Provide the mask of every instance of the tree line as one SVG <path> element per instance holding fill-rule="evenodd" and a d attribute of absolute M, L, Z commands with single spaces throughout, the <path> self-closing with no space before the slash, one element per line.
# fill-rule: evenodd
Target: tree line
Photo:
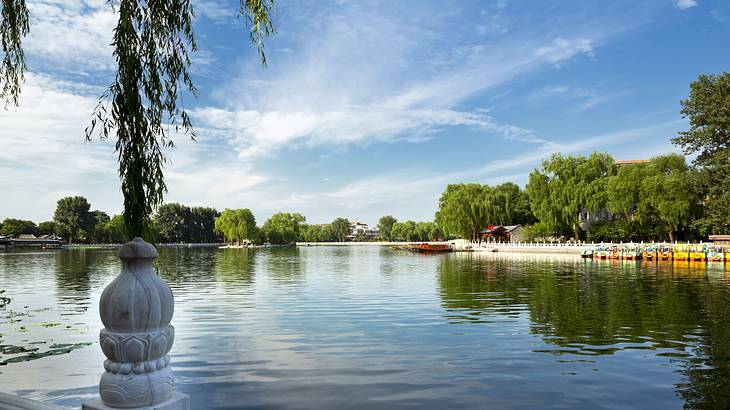
<path fill-rule="evenodd" d="M 526 224 L 528 236 L 535 238 L 569 238 L 600 241 L 609 240 L 652 240 L 701 239 L 710 234 L 730 234 L 730 72 L 718 75 L 702 75 L 690 85 L 690 97 L 681 101 L 681 115 L 689 121 L 690 128 L 671 140 L 686 154 L 695 156 L 692 165 L 687 164 L 684 156 L 676 154 L 658 156 L 645 163 L 618 164 L 608 153 L 595 152 L 588 156 L 552 155 L 530 174 L 524 191 L 514 184 L 507 183 L 494 187 L 472 183 L 448 185 L 441 196 L 435 220 L 447 236 L 477 239 L 480 231 L 490 224 Z"/>
<path fill-rule="evenodd" d="M 399 221 L 389 214 L 379 219 L 377 238 L 361 236 L 354 240 L 420 241 L 459 238 L 478 240 L 483 229 L 490 225 L 523 225 L 531 238 L 573 238 L 577 240 L 654 240 L 699 239 L 711 234 L 730 234 L 730 78 L 730 72 L 719 75 L 702 75 L 690 85 L 690 96 L 681 102 L 681 114 L 689 120 L 690 128 L 671 141 L 694 158 L 691 166 L 680 154 L 658 156 L 645 163 L 619 164 L 607 153 L 595 152 L 588 156 L 554 154 L 531 172 L 524 190 L 512 182 L 492 186 L 475 183 L 449 184 L 440 196 L 434 221 Z M 345 241 L 350 233 L 349 220 L 338 217 L 328 224 L 307 224 L 305 217 L 298 213 L 276 213 L 259 227 L 250 209 L 227 209 L 221 212 L 209 207 L 192 207 L 171 203 L 161 205 L 152 219 L 152 236 L 156 242 L 214 242 L 218 241 L 284 244 L 296 241 L 318 242 Z M 53 220 L 36 224 L 32 221 L 5 219 L 0 226 L 0 233 L 11 236 L 27 233 L 44 234 L 54 233 L 72 242 L 121 242 L 127 239 L 124 217 L 120 214 L 110 217 L 102 211 L 93 210 L 85 198 L 77 196 L 59 199 Z"/>

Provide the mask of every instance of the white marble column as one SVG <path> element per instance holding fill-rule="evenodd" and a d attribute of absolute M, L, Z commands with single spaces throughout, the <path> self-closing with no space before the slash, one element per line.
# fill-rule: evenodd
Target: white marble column
<path fill-rule="evenodd" d="M 99 386 L 100 400 L 84 403 L 83 410 L 112 409 L 126 408 L 131 409 L 189 410 L 189 396 L 174 392 L 174 378 L 167 354 L 171 349 L 174 338 L 174 328 L 170 324 L 174 309 L 173 296 L 169 286 L 154 272 L 153 263 L 158 254 L 156 248 L 138 237 L 120 248 L 119 255 L 123 265 L 122 272 L 103 291 L 100 302 L 100 316 L 105 328 L 100 331 L 100 345 L 105 356 L 104 369 Z"/>

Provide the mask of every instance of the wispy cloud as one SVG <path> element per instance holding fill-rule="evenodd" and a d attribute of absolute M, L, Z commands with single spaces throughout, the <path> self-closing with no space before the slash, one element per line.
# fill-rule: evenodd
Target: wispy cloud
<path fill-rule="evenodd" d="M 540 47 L 534 52 L 537 57 L 545 58 L 548 61 L 556 64 L 569 59 L 579 54 L 586 54 L 593 57 L 593 40 L 589 38 L 573 38 L 569 39 L 561 38 L 557 38 L 548 45 Z"/>
<path fill-rule="evenodd" d="M 572 105 L 566 105 L 566 111 L 578 113 L 592 108 L 596 106 L 613 100 L 627 94 L 627 91 L 612 91 L 598 90 L 591 88 L 576 87 L 564 85 L 544 86 L 526 97 L 527 104 L 536 105 L 540 105 L 560 100 Z"/>
<path fill-rule="evenodd" d="M 112 47 L 113 28 L 116 24 L 116 15 L 107 0 L 82 0 L 74 1 L 38 0 L 28 2 L 31 24 L 31 30 L 24 48 L 32 59 L 31 70 L 42 68 L 55 71 L 60 69 L 88 74 L 96 70 L 109 70 L 113 68 Z"/>
<path fill-rule="evenodd" d="M 464 104 L 467 100 L 533 71 L 559 64 L 581 55 L 593 55 L 596 42 L 620 29 L 613 27 L 545 27 L 544 31 L 506 37 L 495 43 L 474 43 L 472 36 L 452 31 L 444 17 L 435 12 L 427 15 L 434 21 L 424 25 L 420 15 L 413 17 L 419 24 L 388 8 L 364 7 L 357 3 L 322 10 L 306 19 L 319 22 L 287 40 L 295 51 L 279 57 L 278 64 L 286 69 L 267 69 L 262 80 L 251 81 L 254 72 L 249 66 L 243 70 L 240 77 L 216 94 L 224 106 L 200 108 L 193 113 L 202 125 L 230 135 L 229 142 L 242 158 L 255 158 L 298 147 L 360 145 L 404 140 L 417 142 L 426 141 L 445 129 L 467 127 L 500 137 L 540 143 L 530 131 L 513 124 L 502 123 L 484 112 L 466 108 Z M 584 104 L 598 104 L 597 99 Z"/>
<path fill-rule="evenodd" d="M 619 148 L 642 138 L 645 142 L 675 131 L 684 121 L 670 121 L 647 126 L 622 130 L 580 139 L 563 136 L 570 142 L 562 143 L 544 143 L 518 155 L 507 158 L 494 159 L 484 164 L 466 169 L 447 172 L 437 172 L 412 169 L 407 169 L 370 176 L 351 182 L 333 191 L 321 193 L 316 196 L 331 198 L 333 206 L 367 220 L 374 220 L 379 216 L 370 209 L 387 209 L 396 215 L 414 215 L 413 204 L 418 204 L 418 218 L 430 219 L 436 210 L 438 197 L 448 183 L 477 182 L 492 185 L 508 181 L 514 181 L 524 184 L 531 169 L 536 167 L 553 153 L 578 154 L 587 154 L 595 150 L 604 151 L 608 149 L 618 150 L 621 155 L 627 155 Z M 669 151 L 666 144 L 644 150 L 643 155 L 647 158 Z"/>
<path fill-rule="evenodd" d="M 601 63 L 602 47 L 643 19 L 627 14 L 623 5 L 597 7 L 581 2 L 526 7 L 519 2 L 379 1 L 301 1 L 283 3 L 276 16 L 280 35 L 269 43 L 269 68 L 261 70 L 251 49 L 233 51 L 225 44 L 227 36 L 245 36 L 235 15 L 237 0 L 196 0 L 196 33 L 205 47 L 195 57 L 193 68 L 205 105 L 189 104 L 199 133 L 198 142 L 176 137 L 177 149 L 168 152 L 171 162 L 165 169 L 169 190 L 166 200 L 219 207 L 251 207 L 260 219 L 276 211 L 296 209 L 318 222 L 338 216 L 360 217 L 369 221 L 387 211 L 406 218 L 431 218 L 438 196 L 446 183 L 468 181 L 496 183 L 511 179 L 522 183 L 530 169 L 551 152 L 573 152 L 610 147 L 615 153 L 635 146 L 624 142 L 658 132 L 642 129 L 584 139 L 579 135 L 541 135 L 545 118 L 529 118 L 519 109 L 504 110 L 509 101 L 536 89 L 534 103 L 554 99 L 563 110 L 587 110 L 618 96 L 606 86 L 580 87 L 568 80 L 531 81 L 547 71 L 567 72 L 576 59 L 593 65 Z M 83 130 L 114 65 L 110 43 L 116 16 L 105 0 L 36 0 L 29 3 L 33 26 L 26 47 L 31 71 L 22 94 L 22 107 L 0 112 L 0 172 L 4 177 L 0 217 L 49 218 L 59 196 L 84 194 L 96 208 L 118 213 L 122 205 L 113 142 L 84 143 Z M 394 148 L 402 149 L 403 142 L 422 143 L 392 162 Z M 466 158 L 463 162 L 442 160 L 443 151 Z M 478 155 L 495 158 L 483 164 L 474 159 Z M 656 143 L 642 152 L 666 150 Z M 388 160 L 367 157 L 386 151 Z M 349 164 L 365 165 L 353 172 Z M 652 5 L 639 7 L 650 13 Z"/>
<path fill-rule="evenodd" d="M 674 5 L 677 9 L 684 10 L 697 6 L 698 4 L 696 0 L 674 0 Z"/>

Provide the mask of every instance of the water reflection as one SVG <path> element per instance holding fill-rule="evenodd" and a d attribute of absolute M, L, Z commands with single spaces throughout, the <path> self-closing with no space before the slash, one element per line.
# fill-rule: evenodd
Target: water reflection
<path fill-rule="evenodd" d="M 170 283 L 176 298 L 176 342 L 171 353 L 179 390 L 192 394 L 193 408 L 326 408 L 339 407 L 371 409 L 428 408 L 538 408 L 653 407 L 729 408 L 730 265 L 584 260 L 570 256 L 482 254 L 418 255 L 372 246 L 275 249 L 162 249 L 156 265 L 159 273 Z M 85 396 L 94 394 L 103 358 L 98 346 L 98 298 L 103 288 L 120 272 L 115 250 L 30 252 L 0 252 L 0 285 L 14 299 L 10 306 L 22 315 L 10 321 L 7 312 L 0 314 L 0 363 L 0 389 L 77 407 Z"/>
<path fill-rule="evenodd" d="M 691 408 L 730 408 L 730 289 L 728 285 L 726 268 L 722 264 L 654 263 L 639 263 L 631 261 L 601 261 L 511 256 L 507 257 L 466 254 L 443 260 L 439 267 L 441 291 L 447 319 L 454 323 L 477 323 L 489 320 L 492 315 L 512 317 L 524 307 L 529 311 L 530 331 L 552 347 L 533 350 L 571 361 L 580 356 L 612 355 L 630 349 L 651 351 L 653 355 L 672 358 L 689 381 L 674 384 L 677 392 Z"/>
<path fill-rule="evenodd" d="M 215 255 L 215 275 L 218 280 L 224 283 L 234 282 L 238 284 L 244 284 L 249 285 L 253 282 L 256 265 L 256 254 L 257 250 L 253 249 L 224 249 Z"/>

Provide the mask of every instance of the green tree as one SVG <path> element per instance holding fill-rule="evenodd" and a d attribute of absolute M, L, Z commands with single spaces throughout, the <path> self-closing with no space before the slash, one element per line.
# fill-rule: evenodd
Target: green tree
<path fill-rule="evenodd" d="M 185 241 L 192 243 L 212 243 L 217 241 L 215 233 L 215 220 L 220 214 L 215 208 L 207 207 L 192 207 L 190 214 L 191 220 L 189 224 L 189 236 Z"/>
<path fill-rule="evenodd" d="M 192 219 L 191 210 L 189 207 L 178 203 L 168 203 L 160 206 L 154 219 L 155 225 L 160 235 L 160 240 L 166 242 L 175 243 L 184 242 L 190 235 Z"/>
<path fill-rule="evenodd" d="M 39 223 L 37 229 L 37 233 L 40 235 L 50 235 L 55 233 L 56 229 L 55 223 L 52 221 L 45 221 Z"/>
<path fill-rule="evenodd" d="M 634 211 L 640 206 L 641 198 L 641 189 L 648 174 L 648 164 L 633 164 L 623 166 L 619 168 L 616 174 L 607 178 L 607 194 L 606 208 L 613 213 L 620 216 L 627 217 L 633 220 L 639 216 Z"/>
<path fill-rule="evenodd" d="M 192 0 L 169 0 L 153 2 L 140 0 L 112 0 L 109 5 L 117 11 L 118 21 L 113 30 L 113 53 L 117 66 L 114 80 L 101 97 L 86 131 L 87 141 L 97 134 L 102 139 L 115 138 L 122 192 L 124 199 L 124 218 L 129 233 L 132 237 L 150 235 L 153 210 L 161 205 L 166 188 L 162 169 L 166 162 L 165 149 L 174 146 L 170 134 L 180 131 L 194 137 L 192 124 L 182 101 L 185 94 L 198 95 L 190 74 L 191 54 L 196 52 L 197 46 L 192 26 L 194 15 Z M 0 100 L 17 105 L 26 67 L 22 41 L 29 31 L 31 20 L 24 0 L 5 0 L 0 3 L 0 43 L 4 60 L 0 65 Z M 276 33 L 271 18 L 273 0 L 240 0 L 239 12 L 249 27 L 250 42 L 256 44 L 262 65 L 266 65 L 263 38 Z"/>
<path fill-rule="evenodd" d="M 89 239 L 93 232 L 95 221 L 95 216 L 90 210 L 90 205 L 86 198 L 78 195 L 73 197 L 66 197 L 59 200 L 54 215 L 54 221 L 56 224 L 57 233 L 68 240 L 69 244 L 75 241 Z"/>
<path fill-rule="evenodd" d="M 106 229 L 110 218 L 105 212 L 98 210 L 92 211 L 93 227 L 92 231 L 90 233 L 90 241 L 98 243 L 105 243 L 109 242 L 109 235 Z"/>
<path fill-rule="evenodd" d="M 508 196 L 505 192 L 493 188 L 487 185 L 482 185 L 475 183 L 468 183 L 464 184 L 449 184 L 439 199 L 439 208 L 436 214 L 436 223 L 446 234 L 470 239 L 474 241 L 479 239 L 480 231 L 489 224 L 504 224 L 510 220 L 508 201 Z"/>
<path fill-rule="evenodd" d="M 507 213 L 509 216 L 509 220 L 505 223 L 509 225 L 527 225 L 535 223 L 536 219 L 532 212 L 530 205 L 529 197 L 525 191 L 520 189 L 520 188 L 517 184 L 510 182 L 506 182 L 493 188 L 498 192 L 504 193 L 506 196 Z"/>
<path fill-rule="evenodd" d="M 699 174 L 695 181 L 700 189 L 704 205 L 704 213 L 698 222 L 707 233 L 725 234 L 730 233 L 730 164 L 730 71 L 717 75 L 700 75 L 690 86 L 690 94 L 688 98 L 681 101 L 681 114 L 689 120 L 690 127 L 688 131 L 680 132 L 678 137 L 672 139 L 673 143 L 681 147 L 686 155 L 696 155 L 694 162 Z"/>
<path fill-rule="evenodd" d="M 397 222 L 397 219 L 390 215 L 385 216 L 381 217 L 378 223 L 377 227 L 379 231 L 381 237 L 388 241 L 393 240 L 392 233 L 392 229 L 393 225 Z"/>
<path fill-rule="evenodd" d="M 534 170 L 530 175 L 526 191 L 530 200 L 531 209 L 546 230 L 560 234 L 572 234 L 577 240 L 579 236 L 578 216 L 583 209 L 596 212 L 605 207 L 608 200 L 607 193 L 608 178 L 616 173 L 616 168 L 613 158 L 607 154 L 595 152 L 588 157 L 578 156 L 564 156 L 560 154 L 554 154 L 548 159 L 543 161 L 541 169 Z"/>
<path fill-rule="evenodd" d="M 127 233 L 123 215 L 119 214 L 120 215 L 114 215 L 106 225 L 105 230 L 107 234 L 107 240 L 112 243 L 125 243 L 130 239 Z"/>
<path fill-rule="evenodd" d="M 534 240 L 546 240 L 553 237 L 557 236 L 557 233 L 554 229 L 554 224 L 547 223 L 540 221 L 529 227 L 529 237 Z"/>
<path fill-rule="evenodd" d="M 330 242 L 335 240 L 332 230 L 330 225 L 311 225 L 302 223 L 299 227 L 299 240 L 306 242 Z"/>
<path fill-rule="evenodd" d="M 273 215 L 266 221 L 262 227 L 262 230 L 268 241 L 273 244 L 289 244 L 295 242 L 299 236 L 299 226 L 306 221 L 305 217 L 297 213 L 278 213 Z"/>
<path fill-rule="evenodd" d="M 2 225 L 2 229 L 1 234 L 12 237 L 16 237 L 21 234 L 34 234 L 38 231 L 36 225 L 33 221 L 15 219 L 11 218 L 8 218 L 3 221 Z"/>
<path fill-rule="evenodd" d="M 675 241 L 675 233 L 682 227 L 688 224 L 697 200 L 695 189 L 688 176 L 689 172 L 683 156 L 675 154 L 653 158 L 649 168 L 649 175 L 641 185 L 641 198 L 638 212 L 647 212 L 651 210 L 666 227 L 670 242 Z"/>
<path fill-rule="evenodd" d="M 629 222 L 619 221 L 591 226 L 589 236 L 594 240 L 653 240 L 668 236 L 670 241 L 674 241 L 676 232 L 682 228 L 688 226 L 697 208 L 698 201 L 695 185 L 692 180 L 690 171 L 682 155 L 672 154 L 653 158 L 649 164 L 633 164 L 620 167 L 616 175 L 607 178 L 607 208 L 623 219 Z"/>
<path fill-rule="evenodd" d="M 346 241 L 350 231 L 350 225 L 349 221 L 345 218 L 338 217 L 330 224 L 330 228 L 332 232 L 332 236 L 335 241 L 340 242 L 344 242 Z"/>
<path fill-rule="evenodd" d="M 214 223 L 215 231 L 221 234 L 228 243 L 242 243 L 247 240 L 251 242 L 258 243 L 258 230 L 253 213 L 248 208 L 242 209 L 226 209 L 216 218 Z"/>

